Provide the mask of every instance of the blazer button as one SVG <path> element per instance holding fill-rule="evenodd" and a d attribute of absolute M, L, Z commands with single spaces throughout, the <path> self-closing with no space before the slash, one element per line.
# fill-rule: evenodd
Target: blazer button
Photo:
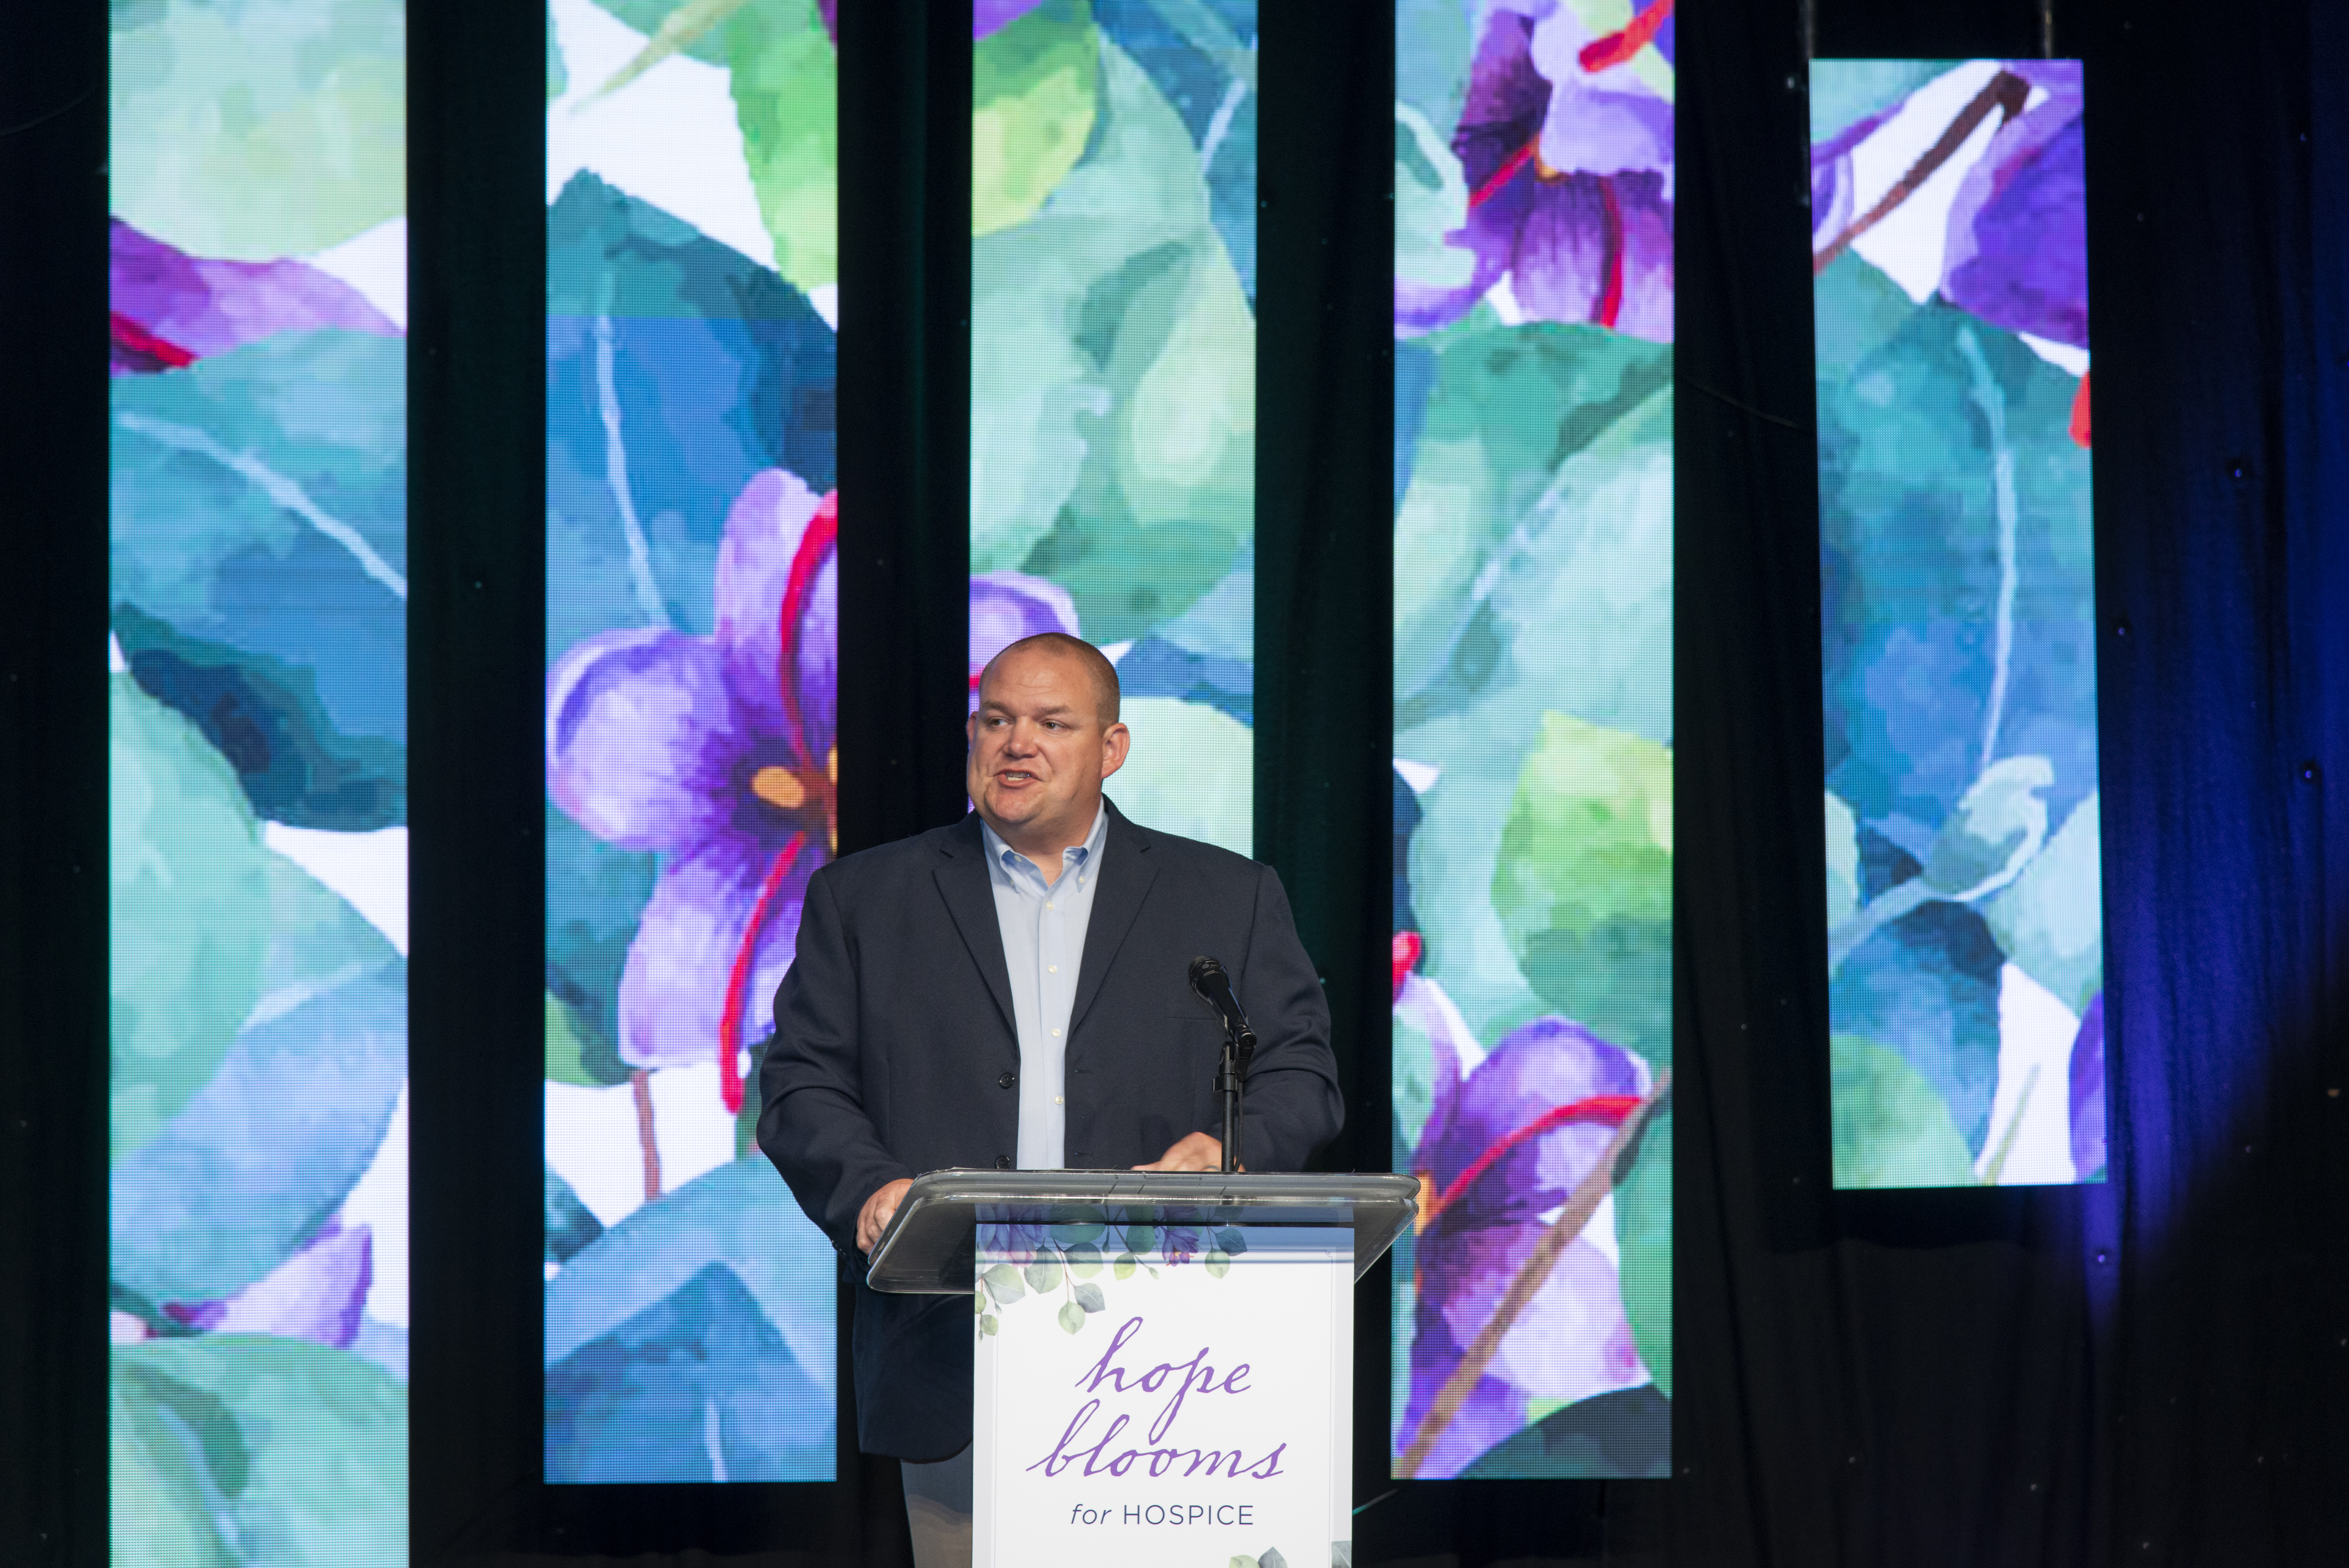
<path fill-rule="evenodd" d="M 1008 1169 L 1012 1168 L 1014 1163 L 1011 1155 L 998 1155 L 996 1161 L 996 1167 L 1000 1169 Z"/>
<path fill-rule="evenodd" d="M 1004 1071 L 998 1079 L 999 1086 L 1007 1089 L 1013 1087 L 1017 1082 L 1017 1073 L 1010 1071 Z"/>

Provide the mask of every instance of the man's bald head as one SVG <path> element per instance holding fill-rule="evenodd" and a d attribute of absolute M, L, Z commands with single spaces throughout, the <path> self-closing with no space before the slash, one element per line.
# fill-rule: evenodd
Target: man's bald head
<path fill-rule="evenodd" d="M 1115 667 L 1098 648 L 1075 636 L 1055 630 L 1025 637 L 1006 646 L 990 659 L 981 673 L 980 690 L 983 694 L 987 680 L 1006 659 L 1020 653 L 1044 653 L 1076 660 L 1084 671 L 1094 691 L 1099 723 L 1104 730 L 1119 722 L 1121 690 Z"/>

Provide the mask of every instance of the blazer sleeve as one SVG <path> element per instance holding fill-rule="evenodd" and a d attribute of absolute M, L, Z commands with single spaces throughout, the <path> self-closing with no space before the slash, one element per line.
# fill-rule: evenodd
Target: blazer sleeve
<path fill-rule="evenodd" d="M 1278 877 L 1270 867 L 1259 867 L 1246 974 L 1249 1005 L 1259 1041 L 1246 1085 L 1243 1158 L 1251 1170 L 1301 1169 L 1314 1150 L 1336 1136 L 1344 1123 L 1343 1099 L 1330 1044 L 1330 1015 L 1318 974 L 1295 929 L 1292 914 Z"/>
<path fill-rule="evenodd" d="M 829 866 L 812 877 L 802 911 L 794 960 L 776 996 L 777 1032 L 761 1066 L 758 1141 L 809 1217 L 844 1251 L 853 1251 L 858 1213 L 874 1189 L 915 1173 L 889 1154 L 864 1104 L 859 980 L 854 950 Z"/>

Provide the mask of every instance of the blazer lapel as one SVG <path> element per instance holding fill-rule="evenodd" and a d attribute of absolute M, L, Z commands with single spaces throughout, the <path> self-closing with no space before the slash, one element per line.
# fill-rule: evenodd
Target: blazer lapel
<path fill-rule="evenodd" d="M 942 860 L 934 872 L 937 886 L 973 960 L 986 981 L 1009 1033 L 1017 1037 L 1016 1017 L 1010 993 L 1008 966 L 978 815 L 968 815 L 942 846 Z"/>
<path fill-rule="evenodd" d="M 1149 860 L 1150 836 L 1108 803 L 1111 820 L 1103 850 L 1104 866 L 1094 897 L 1070 1025 L 1071 1037 L 1086 1014 L 1146 898 L 1155 869 Z"/>

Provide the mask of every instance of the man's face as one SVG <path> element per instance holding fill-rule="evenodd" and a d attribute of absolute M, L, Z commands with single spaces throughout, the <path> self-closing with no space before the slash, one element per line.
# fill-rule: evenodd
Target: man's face
<path fill-rule="evenodd" d="M 1092 678 L 1079 657 L 1045 649 L 1021 650 L 998 659 L 983 681 L 978 710 L 969 720 L 968 793 L 985 819 L 1009 841 L 1052 836 L 1081 841 L 1098 812 L 1102 781 L 1124 761 L 1130 735 L 1123 723 L 1102 726 Z"/>

